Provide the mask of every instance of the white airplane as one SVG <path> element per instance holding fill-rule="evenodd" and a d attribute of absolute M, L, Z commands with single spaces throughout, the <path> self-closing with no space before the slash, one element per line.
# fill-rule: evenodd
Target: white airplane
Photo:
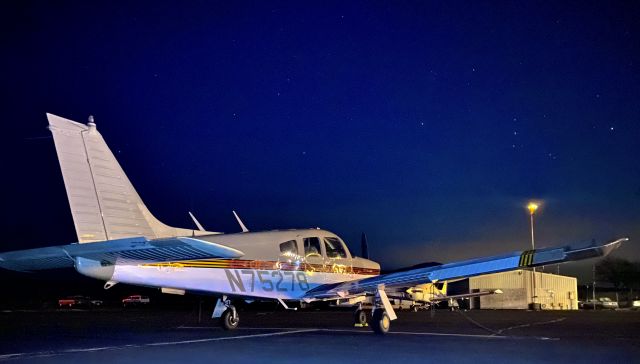
<path fill-rule="evenodd" d="M 157 220 L 146 207 L 105 142 L 92 119 L 85 125 L 51 114 L 47 114 L 63 176 L 79 243 L 0 253 L 0 267 L 17 271 L 31 271 L 56 268 L 73 267 L 81 274 L 105 281 L 105 290 L 119 283 L 161 288 L 164 293 L 183 294 L 187 292 L 219 295 L 213 317 L 220 317 L 224 329 L 235 329 L 239 322 L 239 316 L 231 300 L 246 299 L 277 300 L 287 309 L 287 302 L 346 301 L 357 307 L 356 318 L 367 320 L 361 305 L 366 302 L 373 306 L 371 326 L 376 333 L 386 333 L 396 315 L 386 292 L 402 292 L 419 285 L 484 274 L 603 256 L 620 246 L 627 238 L 581 248 L 561 247 L 526 251 L 429 267 L 421 267 L 380 275 L 380 265 L 373 261 L 352 255 L 342 239 L 330 231 L 319 229 L 299 229 L 250 232 L 239 219 L 243 233 L 228 234 L 205 231 L 195 219 L 198 230 L 170 227 Z"/>

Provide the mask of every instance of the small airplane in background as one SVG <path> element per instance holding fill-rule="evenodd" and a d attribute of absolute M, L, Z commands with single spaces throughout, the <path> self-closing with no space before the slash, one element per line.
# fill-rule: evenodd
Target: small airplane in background
<path fill-rule="evenodd" d="M 448 281 L 435 282 L 422 284 L 402 290 L 388 291 L 387 295 L 394 309 L 407 309 L 416 312 L 420 310 L 432 308 L 442 302 L 447 302 L 448 306 L 452 311 L 460 307 L 459 302 L 460 300 L 483 296 L 503 293 L 501 289 L 484 290 L 476 292 L 453 295 L 447 295 Z M 372 308 L 371 301 L 365 301 L 359 304 L 359 309 L 356 313 L 354 326 L 359 327 L 368 326 L 366 313 L 362 312 L 364 308 Z M 352 300 L 345 300 L 337 299 L 334 306 L 353 306 Z"/>
<path fill-rule="evenodd" d="M 447 302 L 450 309 L 454 309 L 459 307 L 458 302 L 460 300 L 483 296 L 503 293 L 501 289 L 485 290 L 463 294 L 451 295 L 447 294 L 448 285 L 449 281 L 441 281 L 418 285 L 405 290 L 403 294 L 397 297 L 400 302 L 408 302 L 411 310 L 416 311 L 420 309 L 429 309 L 441 302 Z M 395 296 L 390 296 L 390 298 L 395 298 Z"/>
<path fill-rule="evenodd" d="M 618 239 L 602 244 L 579 248 L 569 246 L 525 251 L 434 266 L 413 268 L 388 274 L 380 274 L 380 265 L 374 261 L 353 255 L 340 237 L 329 231 L 316 228 L 252 232 L 238 219 L 244 232 L 231 234 L 206 231 L 197 223 L 198 229 L 186 229 L 167 226 L 154 217 L 142 201 L 97 129 L 92 117 L 86 125 L 47 113 L 59 161 L 78 239 L 78 243 L 0 253 L 0 267 L 11 270 L 26 271 L 72 267 L 80 273 L 106 282 L 103 288 L 108 289 L 118 283 L 155 287 L 168 294 L 184 294 L 188 292 L 219 296 L 213 316 L 220 318 L 224 329 L 235 329 L 239 323 L 239 315 L 232 300 L 248 299 L 277 300 L 287 309 L 290 302 L 345 301 L 356 307 L 356 319 L 370 320 L 374 332 L 383 334 L 389 331 L 391 321 L 397 318 L 389 298 L 399 293 L 413 295 L 415 302 L 431 302 L 452 298 L 445 293 L 430 294 L 431 289 L 444 281 L 478 275 L 603 256 L 620 246 L 627 238 Z M 370 318 L 362 311 L 366 303 L 374 309 Z"/>

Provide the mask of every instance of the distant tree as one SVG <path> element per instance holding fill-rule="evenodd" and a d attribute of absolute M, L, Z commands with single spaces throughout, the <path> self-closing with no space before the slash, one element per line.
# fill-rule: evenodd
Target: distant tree
<path fill-rule="evenodd" d="M 607 257 L 599 262 L 596 266 L 596 276 L 597 280 L 610 283 L 617 289 L 621 288 L 632 289 L 636 289 L 640 288 L 640 262 L 633 262 L 621 258 Z"/>

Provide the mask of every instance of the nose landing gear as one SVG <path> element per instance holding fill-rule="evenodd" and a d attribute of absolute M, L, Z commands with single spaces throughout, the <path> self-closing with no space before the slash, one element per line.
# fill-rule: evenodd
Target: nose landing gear
<path fill-rule="evenodd" d="M 222 298 L 217 301 L 212 317 L 213 318 L 220 318 L 220 324 L 224 330 L 233 330 L 237 328 L 240 320 L 236 308 L 232 305 L 230 300 L 228 300 L 226 296 L 222 296 Z"/>
<path fill-rule="evenodd" d="M 239 316 L 234 306 L 230 305 L 224 312 L 221 318 L 221 324 L 223 329 L 228 330 L 233 330 L 237 328 L 239 323 Z"/>

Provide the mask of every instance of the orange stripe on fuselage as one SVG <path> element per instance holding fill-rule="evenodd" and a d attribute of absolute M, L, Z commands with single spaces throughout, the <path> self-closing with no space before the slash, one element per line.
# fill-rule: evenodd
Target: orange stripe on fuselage
<path fill-rule="evenodd" d="M 227 259 L 206 259 L 202 260 L 195 260 L 168 262 L 148 263 L 141 264 L 142 266 L 153 267 L 208 268 L 233 269 L 279 270 L 288 271 L 308 271 L 324 273 L 337 273 L 350 274 L 373 275 L 379 275 L 379 270 L 375 269 L 348 266 L 344 265 L 330 265 L 302 263 L 297 264 L 295 263 L 271 261 L 245 260 Z"/>

